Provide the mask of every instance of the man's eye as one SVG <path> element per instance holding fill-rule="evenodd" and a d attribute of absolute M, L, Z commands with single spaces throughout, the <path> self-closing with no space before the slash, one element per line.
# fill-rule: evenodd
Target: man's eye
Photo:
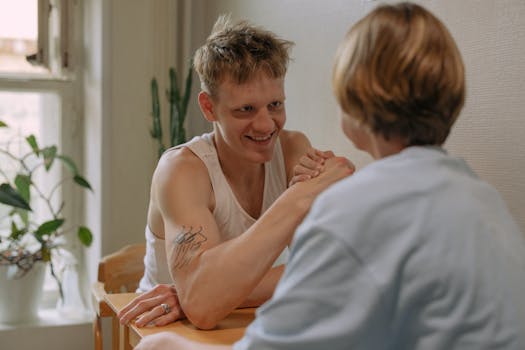
<path fill-rule="evenodd" d="M 283 103 L 280 101 L 275 101 L 271 103 L 270 106 L 271 109 L 278 109 L 282 107 Z"/>
<path fill-rule="evenodd" d="M 244 106 L 238 109 L 240 110 L 238 111 L 243 112 L 248 112 L 253 111 L 253 106 Z"/>

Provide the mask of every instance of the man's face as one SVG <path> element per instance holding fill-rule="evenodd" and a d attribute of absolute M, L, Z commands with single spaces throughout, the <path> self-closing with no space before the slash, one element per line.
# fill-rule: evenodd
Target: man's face
<path fill-rule="evenodd" d="M 249 81 L 239 85 L 227 78 L 218 86 L 217 93 L 213 100 L 213 107 L 216 124 L 218 149 L 223 155 L 225 151 L 234 156 L 238 156 L 250 162 L 262 163 L 271 160 L 276 140 L 285 123 L 286 118 L 284 102 L 285 98 L 284 87 L 284 78 L 273 79 L 261 72 L 256 75 Z"/>

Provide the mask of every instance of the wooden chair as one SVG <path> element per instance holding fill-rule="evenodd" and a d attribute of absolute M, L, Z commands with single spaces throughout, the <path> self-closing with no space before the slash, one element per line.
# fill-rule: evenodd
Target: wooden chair
<path fill-rule="evenodd" d="M 108 293 L 114 293 L 135 292 L 135 291 L 144 272 L 144 265 L 143 260 L 146 250 L 145 243 L 126 246 L 114 253 L 104 257 L 99 263 L 98 268 L 98 280 L 92 287 L 92 293 L 93 303 L 96 313 L 96 317 L 93 322 L 94 344 L 95 350 L 103 350 L 101 321 L 101 317 L 105 317 L 116 316 L 111 309 L 105 302 L 104 295 Z M 113 335 L 112 344 L 112 349 L 118 349 L 119 346 L 118 341 L 119 327 L 118 319 L 113 317 L 112 322 L 112 331 Z"/>

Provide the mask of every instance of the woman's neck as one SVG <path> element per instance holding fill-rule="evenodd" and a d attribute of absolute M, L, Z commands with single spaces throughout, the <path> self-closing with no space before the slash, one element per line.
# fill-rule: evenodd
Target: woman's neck
<path fill-rule="evenodd" d="M 370 144 L 369 150 L 365 150 L 376 160 L 381 159 L 401 152 L 402 150 L 406 148 L 406 143 L 400 138 L 393 138 L 385 139 L 382 135 L 370 133 Z"/>

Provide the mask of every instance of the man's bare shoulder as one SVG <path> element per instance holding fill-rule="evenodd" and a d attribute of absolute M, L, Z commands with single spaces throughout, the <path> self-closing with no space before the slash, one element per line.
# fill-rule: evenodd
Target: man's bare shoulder
<path fill-rule="evenodd" d="M 280 135 L 280 139 L 282 148 L 284 153 L 294 153 L 298 151 L 300 152 L 310 147 L 310 142 L 304 133 L 299 131 L 291 130 L 281 130 Z"/>
<path fill-rule="evenodd" d="M 282 130 L 280 134 L 280 139 L 286 168 L 287 180 L 290 181 L 293 175 L 293 168 L 298 164 L 300 156 L 304 155 L 311 146 L 310 142 L 306 136 L 303 132 L 287 130 Z"/>
<path fill-rule="evenodd" d="M 191 185 L 195 188 L 209 183 L 209 175 L 206 167 L 202 160 L 187 147 L 184 147 L 168 151 L 162 155 L 158 163 L 153 176 L 153 181 L 152 185 L 157 185 L 162 187 L 167 186 L 181 186 Z"/>

